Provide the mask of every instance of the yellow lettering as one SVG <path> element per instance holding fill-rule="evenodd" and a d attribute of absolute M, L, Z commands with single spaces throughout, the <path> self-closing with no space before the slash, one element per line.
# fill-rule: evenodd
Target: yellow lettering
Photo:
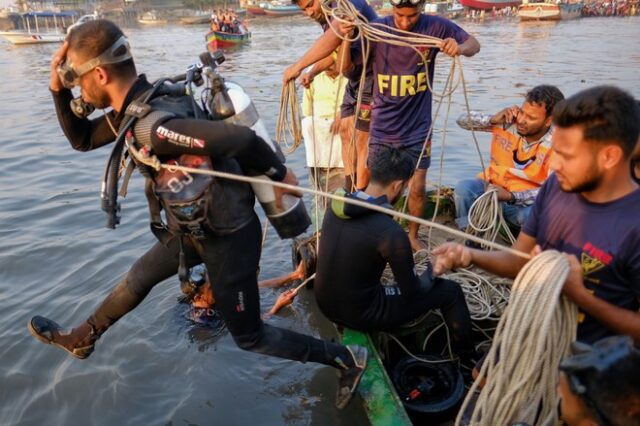
<path fill-rule="evenodd" d="M 417 88 L 416 92 L 422 92 L 427 90 L 426 78 L 426 74 L 425 72 L 421 72 L 417 74 Z"/>
<path fill-rule="evenodd" d="M 392 75 L 391 78 L 391 96 L 398 96 L 398 76 L 396 75 Z"/>
<path fill-rule="evenodd" d="M 378 82 L 379 92 L 384 94 L 384 90 L 389 88 L 389 83 L 390 75 L 378 74 Z"/>
<path fill-rule="evenodd" d="M 406 96 L 408 92 L 411 95 L 415 95 L 416 93 L 414 86 L 416 82 L 415 76 L 411 75 L 400 75 L 401 80 L 400 89 L 400 96 Z"/>

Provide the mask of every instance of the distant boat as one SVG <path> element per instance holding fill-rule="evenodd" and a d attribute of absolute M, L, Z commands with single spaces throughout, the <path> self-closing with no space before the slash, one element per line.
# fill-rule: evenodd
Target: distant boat
<path fill-rule="evenodd" d="M 271 16 L 288 16 L 301 14 L 304 12 L 296 5 L 290 5 L 292 4 L 287 5 L 275 3 L 267 3 L 263 9 L 266 15 Z"/>
<path fill-rule="evenodd" d="M 208 24 L 211 20 L 211 14 L 208 12 L 199 11 L 194 14 L 189 16 L 185 16 L 180 19 L 180 23 L 187 25 Z"/>
<path fill-rule="evenodd" d="M 476 9 L 492 10 L 494 7 L 498 10 L 506 7 L 519 6 L 523 2 L 520 0 L 460 0 L 460 4 L 465 7 Z"/>
<path fill-rule="evenodd" d="M 207 44 L 208 50 L 212 52 L 218 49 L 223 48 L 231 47 L 241 43 L 248 42 L 251 38 L 251 32 L 246 30 L 242 33 L 231 33 L 219 31 L 212 31 L 208 33 L 205 37 Z"/>
<path fill-rule="evenodd" d="M 567 20 L 582 17 L 583 3 L 579 2 L 580 3 L 530 3 L 522 4 L 517 11 L 521 21 Z"/>
<path fill-rule="evenodd" d="M 159 19 L 155 13 L 156 12 L 145 12 L 138 20 L 139 23 L 145 25 L 163 25 L 168 23 L 168 20 L 164 19 Z"/>
<path fill-rule="evenodd" d="M 24 25 L 24 29 L 4 32 L 0 32 L 0 36 L 2 36 L 14 45 L 56 43 L 64 41 L 65 35 L 59 28 L 66 26 L 67 18 L 72 22 L 74 16 L 76 16 L 75 12 L 29 12 L 21 15 L 22 20 Z M 53 21 L 53 27 L 48 26 L 51 18 Z M 31 24 L 32 19 L 34 24 Z"/>
<path fill-rule="evenodd" d="M 245 7 L 247 11 L 248 14 L 257 15 L 266 15 L 266 13 L 261 5 L 262 4 L 247 3 Z"/>

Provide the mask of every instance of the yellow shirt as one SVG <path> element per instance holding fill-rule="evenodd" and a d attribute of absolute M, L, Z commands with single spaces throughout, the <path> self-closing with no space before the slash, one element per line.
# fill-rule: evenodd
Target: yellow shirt
<path fill-rule="evenodd" d="M 342 76 L 338 76 L 334 79 L 330 78 L 325 72 L 323 72 L 315 77 L 309 88 L 304 91 L 302 106 L 302 112 L 304 116 L 325 117 L 334 117 L 340 113 L 340 106 L 342 102 L 347 79 Z"/>

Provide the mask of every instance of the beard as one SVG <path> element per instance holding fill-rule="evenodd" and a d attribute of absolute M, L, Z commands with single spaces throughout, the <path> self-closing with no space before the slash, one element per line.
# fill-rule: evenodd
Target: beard
<path fill-rule="evenodd" d="M 516 128 L 518 135 L 524 138 L 525 137 L 531 137 L 538 134 L 542 132 L 545 128 L 544 124 L 534 129 L 529 129 L 528 127 L 525 131 L 521 132 L 518 128 Z"/>
<path fill-rule="evenodd" d="M 102 109 L 106 108 L 111 105 L 111 100 L 109 96 L 106 91 L 94 90 L 86 90 L 82 93 L 82 97 L 85 102 L 90 104 L 94 106 L 94 107 L 98 109 Z"/>
<path fill-rule="evenodd" d="M 576 183 L 572 185 L 566 182 L 560 184 L 561 189 L 565 192 L 570 193 L 577 193 L 590 192 L 596 189 L 600 186 L 602 179 L 602 174 L 598 172 L 599 173 L 591 173 L 586 176 L 581 182 Z"/>

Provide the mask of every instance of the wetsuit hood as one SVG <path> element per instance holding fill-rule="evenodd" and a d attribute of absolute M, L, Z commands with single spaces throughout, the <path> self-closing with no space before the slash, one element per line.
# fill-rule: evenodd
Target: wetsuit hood
<path fill-rule="evenodd" d="M 364 207 L 346 203 L 344 201 L 333 199 L 331 203 L 331 209 L 335 215 L 342 219 L 350 219 L 378 212 Z M 347 193 L 342 188 L 336 191 L 336 195 L 344 196 L 344 197 L 358 200 L 392 209 L 393 208 L 390 204 L 385 194 L 377 198 L 374 198 L 362 191 L 358 191 L 351 193 Z"/>

